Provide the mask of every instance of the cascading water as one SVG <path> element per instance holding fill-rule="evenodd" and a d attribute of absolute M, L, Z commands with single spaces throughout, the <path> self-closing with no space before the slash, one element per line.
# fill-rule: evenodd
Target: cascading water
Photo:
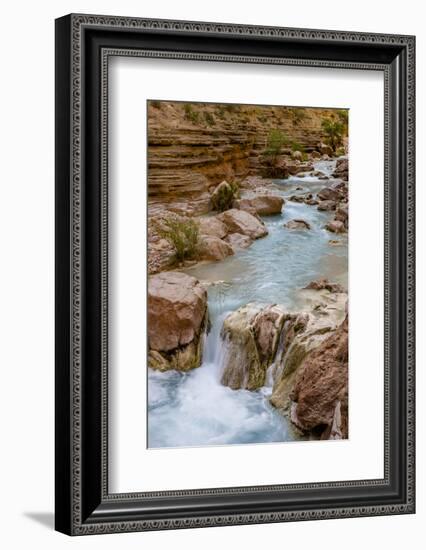
<path fill-rule="evenodd" d="M 281 331 L 274 360 L 268 368 L 266 374 L 265 384 L 262 390 L 265 396 L 270 396 L 272 393 L 273 384 L 275 379 L 281 368 L 282 361 L 285 351 L 285 340 L 287 329 L 289 322 L 286 320 Z"/>
<path fill-rule="evenodd" d="M 265 387 L 257 391 L 233 390 L 220 384 L 220 379 L 226 346 L 220 335 L 223 321 L 227 314 L 250 302 L 276 303 L 295 308 L 299 305 L 296 291 L 317 277 L 326 277 L 347 287 L 347 239 L 345 235 L 333 236 L 324 229 L 325 223 L 332 217 L 331 213 L 318 211 L 316 207 L 294 202 L 286 201 L 282 214 L 263 218 L 270 234 L 265 238 L 257 240 L 248 248 L 240 251 L 221 262 L 197 265 L 184 271 L 208 283 L 208 303 L 211 328 L 205 339 L 202 366 L 187 373 L 172 371 L 164 373 L 148 370 L 148 446 L 152 448 L 276 442 L 293 440 L 295 435 L 288 425 L 288 420 L 269 404 L 274 369 L 270 370 Z M 286 180 L 277 180 L 278 193 L 285 198 L 294 194 L 319 191 L 327 183 L 311 176 L 300 178 L 294 176 Z M 282 226 L 291 219 L 304 219 L 312 226 L 310 231 L 288 231 Z M 334 169 L 335 161 L 319 161 L 314 167 L 329 176 Z M 274 368 L 280 368 L 281 362 L 279 357 L 284 351 L 284 337 L 278 346 Z M 340 239 L 342 246 L 329 246 L 329 239 Z"/>

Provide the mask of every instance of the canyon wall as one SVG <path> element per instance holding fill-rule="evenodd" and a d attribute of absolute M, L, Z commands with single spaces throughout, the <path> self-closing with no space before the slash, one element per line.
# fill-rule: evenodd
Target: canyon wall
<path fill-rule="evenodd" d="M 148 194 L 151 210 L 156 203 L 165 204 L 182 200 L 191 200 L 198 204 L 199 213 L 208 210 L 209 190 L 223 180 L 240 181 L 249 174 L 258 174 L 259 158 L 266 146 L 268 134 L 274 129 L 280 129 L 289 141 L 283 148 L 283 153 L 291 154 L 292 148 L 300 146 L 308 153 L 318 149 L 325 138 L 321 125 L 323 119 L 335 117 L 337 112 L 332 109 L 315 109 L 226 104 L 187 103 L 181 102 L 149 101 L 148 106 Z"/>

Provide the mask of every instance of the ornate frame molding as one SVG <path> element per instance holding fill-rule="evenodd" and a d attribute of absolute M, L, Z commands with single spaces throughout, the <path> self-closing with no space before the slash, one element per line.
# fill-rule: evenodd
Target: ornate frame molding
<path fill-rule="evenodd" d="M 69 87 L 66 100 L 70 103 L 69 140 L 69 201 L 66 206 L 70 212 L 69 235 L 70 310 L 69 327 L 69 375 L 70 407 L 68 411 L 70 448 L 67 460 L 61 449 L 57 450 L 58 460 L 66 460 L 69 472 L 60 467 L 60 475 L 69 481 L 68 505 L 64 506 L 62 494 L 57 499 L 57 529 L 74 535 L 226 525 L 409 513 L 414 511 L 414 216 L 414 188 L 415 80 L 414 37 L 256 26 L 83 15 L 71 15 L 58 21 L 57 33 L 67 33 L 66 46 L 61 42 L 57 48 L 64 50 L 69 61 Z M 83 327 L 85 311 L 84 297 L 85 261 L 85 234 L 84 173 L 85 156 L 84 127 L 86 86 L 84 75 L 85 31 L 105 29 L 121 32 L 168 33 L 191 35 L 225 36 L 238 39 L 243 37 L 355 46 L 360 44 L 378 47 L 390 46 L 403 52 L 406 57 L 406 84 L 403 91 L 406 95 L 406 143 L 399 146 L 407 153 L 398 160 L 405 164 L 406 180 L 404 219 L 400 221 L 406 244 L 405 256 L 406 274 L 406 293 L 405 297 L 406 335 L 405 357 L 406 371 L 406 442 L 405 501 L 361 506 L 337 506 L 267 512 L 236 513 L 204 515 L 176 518 L 117 520 L 117 513 L 87 515 L 83 499 L 85 481 L 83 469 L 84 423 L 84 332 Z M 196 496 L 244 495 L 262 492 L 302 492 L 308 489 L 331 489 L 387 486 L 390 482 L 390 420 L 391 286 L 391 262 L 393 242 L 390 227 L 395 218 L 395 207 L 391 194 L 391 148 L 395 147 L 391 106 L 395 98 L 395 89 L 391 88 L 391 63 L 378 63 L 290 57 L 200 53 L 193 52 L 105 46 L 101 48 L 100 75 L 101 86 L 100 117 L 100 211 L 101 265 L 100 269 L 101 309 L 100 319 L 101 359 L 101 474 L 100 486 L 102 503 L 120 507 L 120 503 L 135 504 L 145 498 Z M 107 324 L 108 312 L 108 220 L 107 211 L 108 189 L 108 149 L 107 135 L 108 113 L 108 59 L 112 56 L 130 56 L 209 61 L 224 61 L 376 70 L 384 72 L 385 80 L 385 350 L 385 475 L 383 480 L 372 480 L 323 483 L 149 493 L 109 494 L 107 468 L 108 380 Z M 63 354 L 57 358 L 57 376 L 61 377 Z M 57 193 L 61 193 L 62 184 L 57 175 Z M 59 406 L 56 415 L 64 414 Z M 57 149 L 64 145 L 58 140 Z"/>

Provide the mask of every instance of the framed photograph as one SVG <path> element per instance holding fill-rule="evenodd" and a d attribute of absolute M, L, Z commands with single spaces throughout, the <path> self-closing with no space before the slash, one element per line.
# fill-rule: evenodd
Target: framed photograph
<path fill-rule="evenodd" d="M 414 333 L 415 37 L 405 36 L 72 14 L 56 21 L 56 530 L 74 535 L 415 513 L 414 393 Z"/>

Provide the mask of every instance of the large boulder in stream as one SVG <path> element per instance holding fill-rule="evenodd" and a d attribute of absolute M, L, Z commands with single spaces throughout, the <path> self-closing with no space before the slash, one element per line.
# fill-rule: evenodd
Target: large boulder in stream
<path fill-rule="evenodd" d="M 321 201 L 331 200 L 332 201 L 337 201 L 340 199 L 341 195 L 338 189 L 336 189 L 330 186 L 331 187 L 326 187 L 320 190 L 317 194 L 318 199 Z"/>
<path fill-rule="evenodd" d="M 262 216 L 280 214 L 284 203 L 285 202 L 283 198 L 277 195 L 269 194 L 262 195 L 258 195 L 251 198 L 245 198 L 234 201 L 234 207 L 243 210 Z"/>
<path fill-rule="evenodd" d="M 336 202 L 333 200 L 321 200 L 318 204 L 317 209 L 320 211 L 332 211 L 336 209 Z"/>
<path fill-rule="evenodd" d="M 203 334 L 207 325 L 207 292 L 197 279 L 180 272 L 170 271 L 151 276 L 148 282 L 148 340 L 149 348 L 148 361 L 150 367 L 159 370 L 189 370 L 201 365 Z"/>
<path fill-rule="evenodd" d="M 208 217 L 202 217 L 198 219 L 200 234 L 203 236 L 217 237 L 217 238 L 221 239 L 225 238 L 228 232 L 226 225 L 222 222 L 215 216 L 210 216 Z"/>
<path fill-rule="evenodd" d="M 303 288 L 309 290 L 326 290 L 333 293 L 341 293 L 345 292 L 345 291 L 342 285 L 338 283 L 334 283 L 330 282 L 325 278 L 321 278 L 312 281 L 306 286 Z"/>
<path fill-rule="evenodd" d="M 344 222 L 335 219 L 329 222 L 325 225 L 325 228 L 329 231 L 335 233 L 345 233 L 347 230 L 345 226 Z"/>
<path fill-rule="evenodd" d="M 206 236 L 202 238 L 200 246 L 200 259 L 203 260 L 216 261 L 220 261 L 226 258 L 226 257 L 234 254 L 234 250 L 230 244 L 219 238 L 214 236 Z"/>
<path fill-rule="evenodd" d="M 240 233 L 254 239 L 260 238 L 268 234 L 268 231 L 263 222 L 251 214 L 243 210 L 233 208 L 224 212 L 218 216 L 218 219 L 225 224 L 228 229 L 229 233 Z"/>
<path fill-rule="evenodd" d="M 233 250 L 236 251 L 240 249 L 244 249 L 249 247 L 252 243 L 253 242 L 251 238 L 245 235 L 243 235 L 239 233 L 230 233 L 225 239 L 226 242 L 232 246 Z"/>
<path fill-rule="evenodd" d="M 288 221 L 284 226 L 285 228 L 293 230 L 309 230 L 311 229 L 311 225 L 306 221 L 302 219 L 295 219 Z"/>

